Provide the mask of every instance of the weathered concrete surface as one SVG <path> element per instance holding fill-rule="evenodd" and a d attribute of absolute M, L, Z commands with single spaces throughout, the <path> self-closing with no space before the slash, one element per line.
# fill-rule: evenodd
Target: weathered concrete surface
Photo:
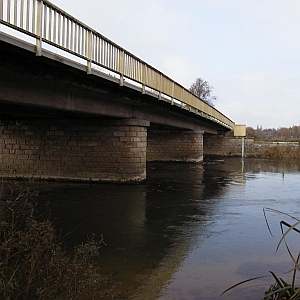
<path fill-rule="evenodd" d="M 0 119 L 7 118 L 52 117 L 57 118 L 74 117 L 99 117 L 132 118 L 146 120 L 152 123 L 184 129 L 205 131 L 213 134 L 229 130 L 219 124 L 174 105 L 148 94 L 142 94 L 141 87 L 131 85 L 125 81 L 124 86 L 120 86 L 118 80 L 112 76 L 93 70 L 92 74 L 88 75 L 84 66 L 80 64 L 43 50 L 43 56 L 36 57 L 32 45 L 21 42 L 16 46 L 7 41 L 14 42 L 0 33 L 0 47 L 1 51 L 0 62 Z"/>

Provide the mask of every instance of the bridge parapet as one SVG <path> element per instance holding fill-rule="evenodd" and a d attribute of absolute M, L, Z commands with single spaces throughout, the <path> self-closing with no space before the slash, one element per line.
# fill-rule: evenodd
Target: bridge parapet
<path fill-rule="evenodd" d="M 42 43 L 44 42 L 70 53 L 85 60 L 88 75 L 92 72 L 92 63 L 113 72 L 119 76 L 119 83 L 122 87 L 125 78 L 132 80 L 141 86 L 141 92 L 146 94 L 149 89 L 156 91 L 156 95 L 160 100 L 165 96 L 171 103 L 193 112 L 228 129 L 234 129 L 234 123 L 223 114 L 194 95 L 188 90 L 161 72 L 121 47 L 59 8 L 46 0 L 20 0 L 18 1 L 0 0 L 0 23 L 22 32 L 36 39 L 36 55 L 42 55 Z"/>

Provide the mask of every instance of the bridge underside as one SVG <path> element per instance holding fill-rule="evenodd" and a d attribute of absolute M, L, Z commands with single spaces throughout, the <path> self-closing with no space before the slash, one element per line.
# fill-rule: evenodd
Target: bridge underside
<path fill-rule="evenodd" d="M 193 114 L 188 111 L 147 94 L 142 94 L 138 87 L 127 85 L 119 86 L 116 79 L 111 76 L 94 71 L 88 76 L 83 66 L 45 51 L 41 57 L 35 57 L 33 45 L 23 43 L 14 46 L 10 38 L 1 34 L 0 48 L 1 52 L 0 61 L 0 162 L 3 177 L 24 178 L 33 177 L 47 179 L 52 179 L 131 182 L 146 179 L 146 162 L 155 160 L 164 161 L 186 161 L 201 162 L 203 158 L 203 133 L 217 134 L 227 129 L 216 123 Z"/>

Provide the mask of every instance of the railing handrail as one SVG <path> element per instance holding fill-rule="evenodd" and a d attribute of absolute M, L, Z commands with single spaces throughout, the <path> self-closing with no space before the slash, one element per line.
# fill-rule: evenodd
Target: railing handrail
<path fill-rule="evenodd" d="M 0 23 L 4 24 L 33 37 L 36 38 L 36 51 L 37 55 L 41 55 L 42 51 L 42 41 L 68 52 L 87 61 L 87 72 L 91 74 L 91 67 L 92 63 L 114 72 L 120 76 L 120 85 L 123 85 L 124 76 L 142 85 L 142 92 L 145 93 L 145 88 L 147 87 L 157 91 L 159 99 L 163 94 L 177 100 L 215 122 L 220 123 L 224 126 L 233 129 L 235 124 L 219 111 L 191 93 L 190 91 L 144 61 L 118 45 L 47 0 L 0 0 Z"/>

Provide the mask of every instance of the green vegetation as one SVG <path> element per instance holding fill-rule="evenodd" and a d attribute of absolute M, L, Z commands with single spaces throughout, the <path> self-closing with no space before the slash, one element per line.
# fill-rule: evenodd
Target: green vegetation
<path fill-rule="evenodd" d="M 295 257 L 292 252 L 287 243 L 286 238 L 288 234 L 293 231 L 299 234 L 300 232 L 297 228 L 300 224 L 300 220 L 288 214 L 273 209 L 267 208 L 264 212 L 266 222 L 271 235 L 273 236 L 266 216 L 266 212 L 269 211 L 281 214 L 292 218 L 295 222 L 291 224 L 285 221 L 280 221 L 280 226 L 282 235 L 280 240 L 277 246 L 276 253 L 282 243 L 284 244 L 289 255 L 293 266 L 291 271 L 289 265 L 288 267 L 290 271 L 288 273 L 292 274 L 290 283 L 288 283 L 283 279 L 274 273 L 275 272 L 270 271 L 271 277 L 273 278 L 274 282 L 265 293 L 265 295 L 260 299 L 267 300 L 300 300 L 300 287 L 296 283 L 297 278 L 297 274 L 300 269 L 300 250 Z M 265 276 L 261 276 L 246 280 L 236 284 L 228 289 L 222 293 L 222 295 L 245 283 L 267 277 Z M 286 227 L 288 229 L 285 231 Z"/>
<path fill-rule="evenodd" d="M 103 241 L 97 241 L 93 238 L 69 251 L 64 250 L 62 246 L 62 239 L 56 235 L 53 225 L 49 219 L 44 216 L 36 216 L 36 203 L 34 199 L 38 194 L 34 189 L 14 186 L 5 191 L 2 186 L 0 200 L 0 298 L 4 300 L 19 299 L 93 299 L 113 299 L 108 278 L 103 278 L 99 276 L 93 262 Z"/>

